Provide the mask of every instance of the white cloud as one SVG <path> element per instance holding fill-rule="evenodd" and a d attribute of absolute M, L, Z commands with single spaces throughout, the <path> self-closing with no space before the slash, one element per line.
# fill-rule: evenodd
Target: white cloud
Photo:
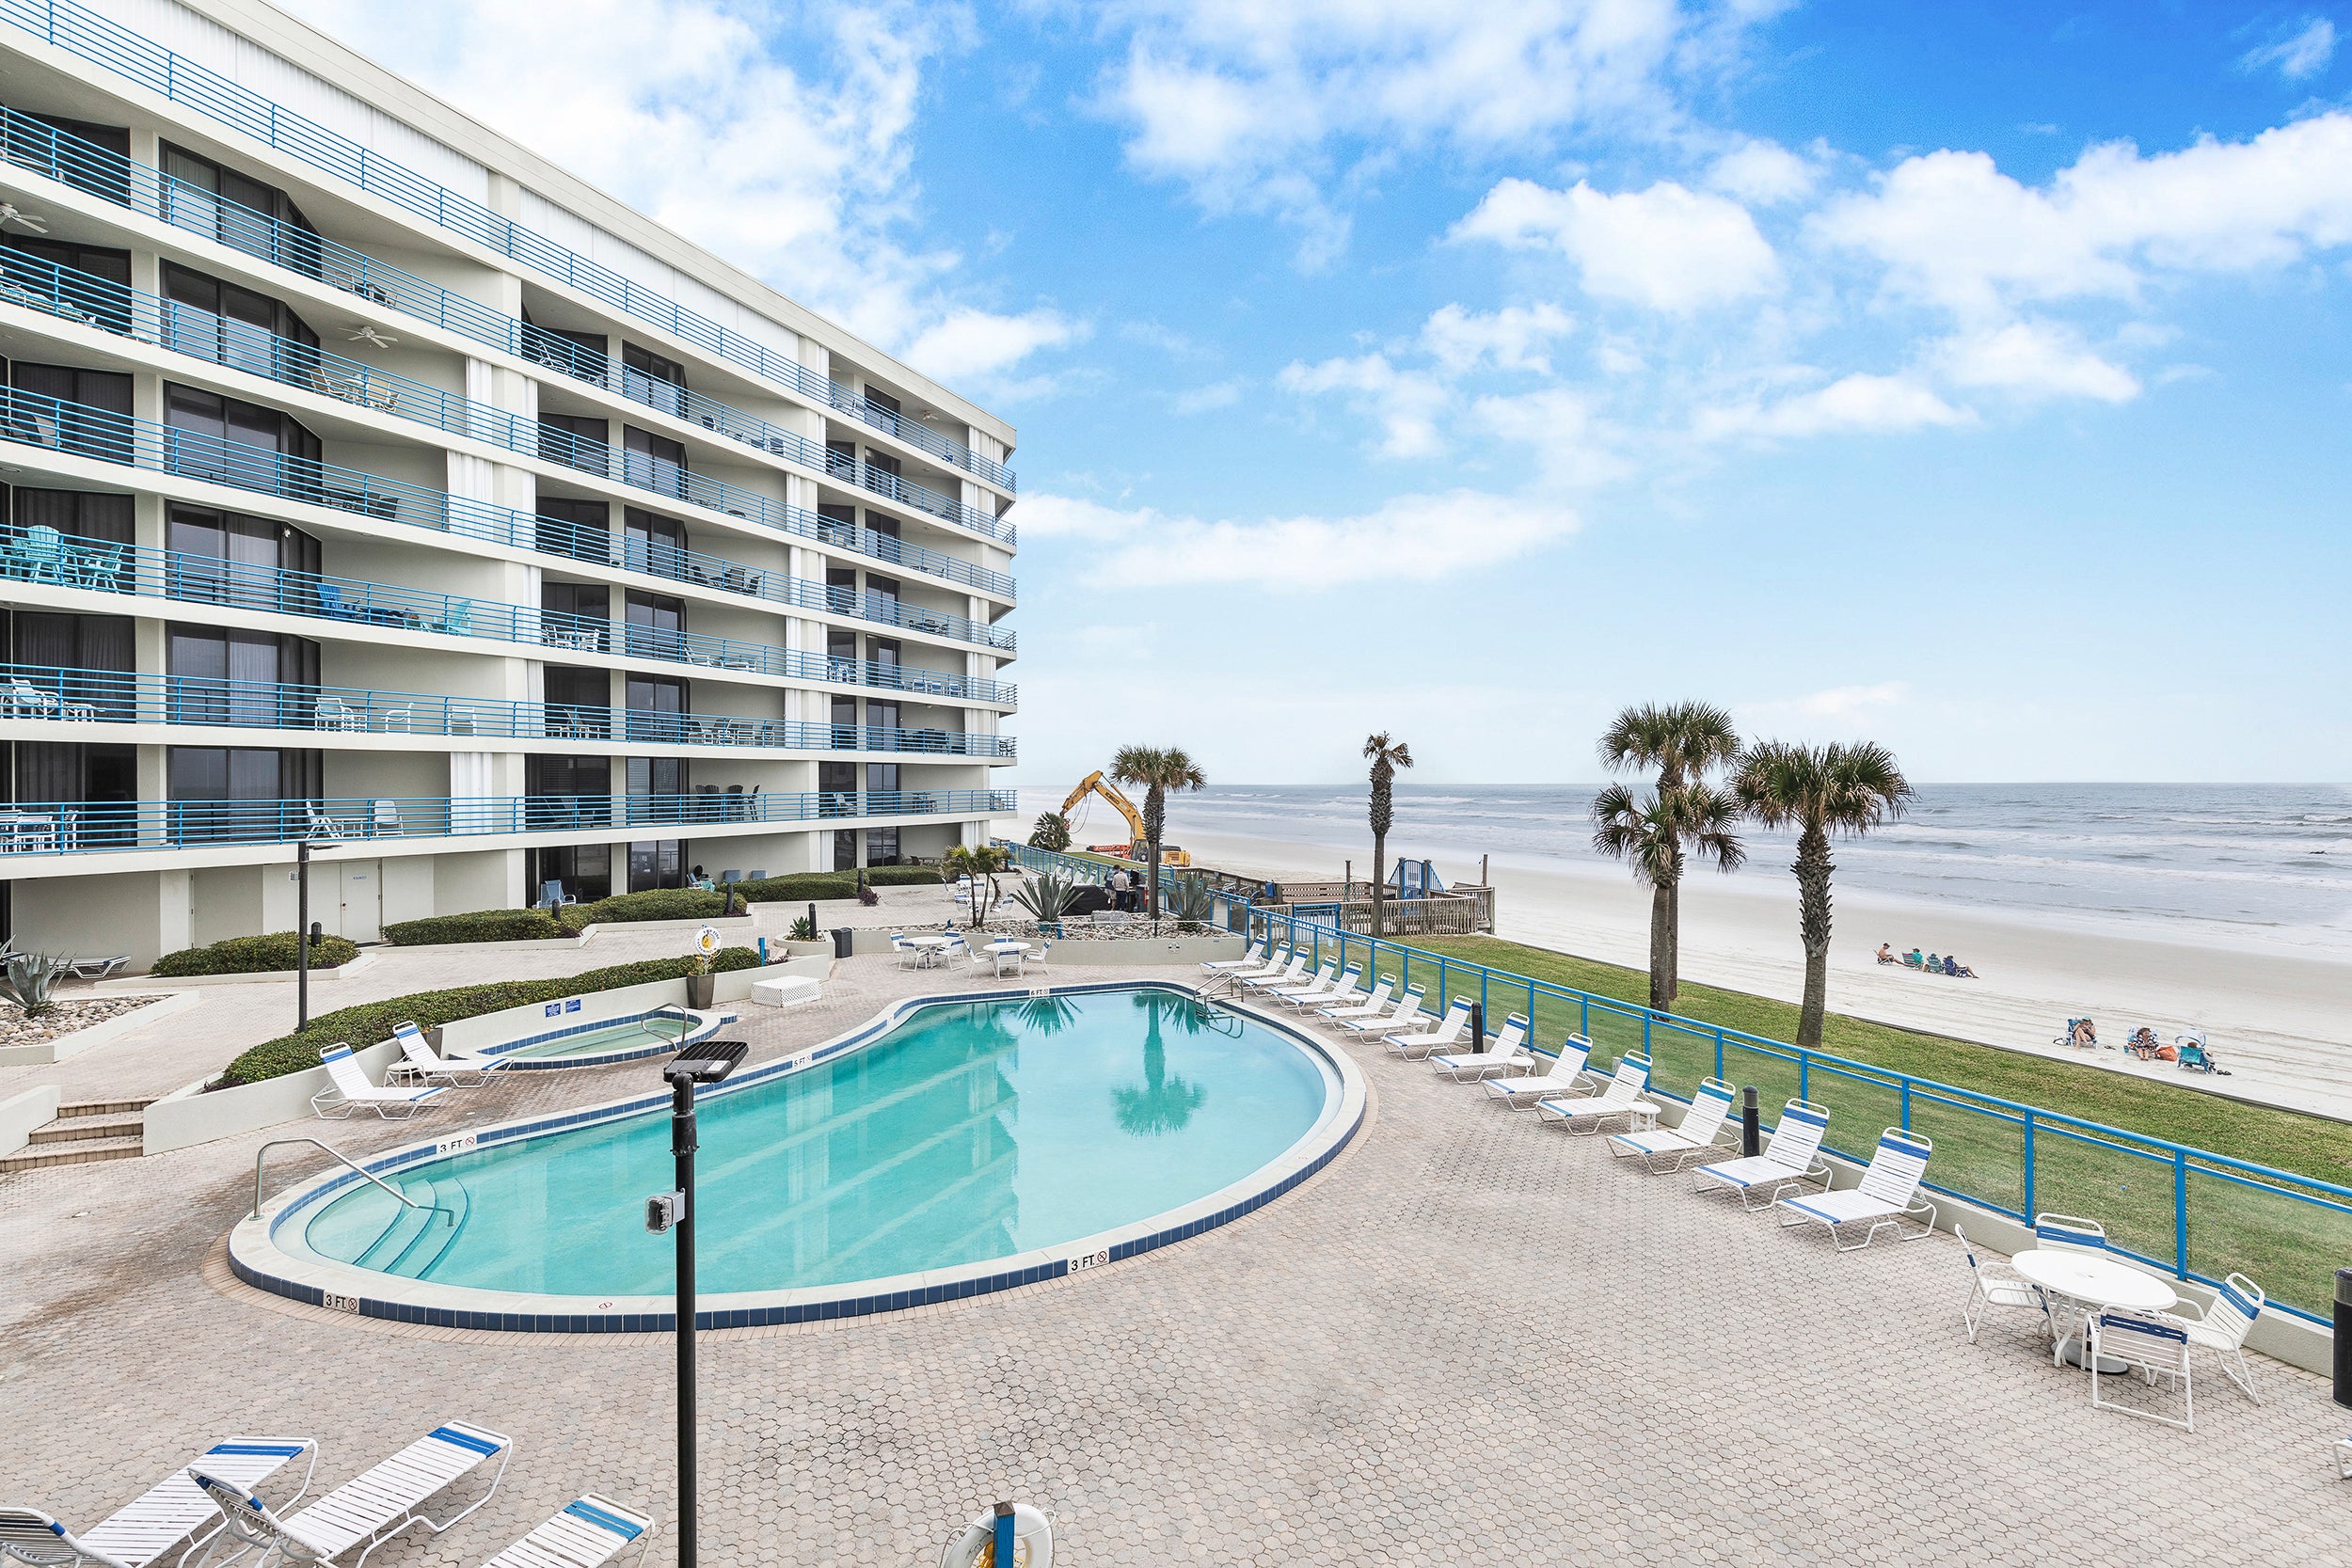
<path fill-rule="evenodd" d="M 1907 705 L 1913 688 L 1909 681 L 1894 680 L 1833 688 L 1795 697 L 1736 705 L 1741 728 L 1747 732 L 1787 725 L 1808 731 L 1815 722 L 1836 725 L 1844 731 L 1868 730 L 1890 710 Z"/>
<path fill-rule="evenodd" d="M 2239 60 L 2240 69 L 2252 71 L 2275 67 L 2288 81 L 2300 81 L 2325 71 L 2330 63 L 2338 40 L 2332 21 L 2317 17 L 2310 19 L 2299 31 L 2274 43 L 2247 52 Z"/>
<path fill-rule="evenodd" d="M 1312 365 L 1296 362 L 1287 365 L 1277 379 L 1281 388 L 1304 396 L 1343 393 L 1355 412 L 1381 426 L 1382 437 L 1377 449 L 1385 456 L 1403 458 L 1428 456 L 1441 450 L 1444 444 L 1437 423 L 1450 398 L 1446 388 L 1427 373 L 1397 369 L 1384 353 L 1335 358 Z"/>
<path fill-rule="evenodd" d="M 1480 425 L 1499 438 L 1528 448 L 1546 483 L 1555 489 L 1587 489 L 1626 476 L 1631 469 L 1610 432 L 1595 419 L 1592 403 L 1584 393 L 1569 387 L 1554 386 L 1518 395 L 1483 397 L 1473 404 L 1472 413 Z"/>
<path fill-rule="evenodd" d="M 1240 400 L 1244 388 L 1244 382 L 1237 378 L 1208 385 L 1188 390 L 1174 397 L 1171 402 L 1172 411 L 1183 416 L 1191 416 L 1232 405 Z"/>
<path fill-rule="evenodd" d="M 1642 191 L 1608 195 L 1581 181 L 1564 192 L 1514 177 L 1501 181 L 1448 235 L 1454 240 L 1489 240 L 1506 246 L 1555 248 L 1575 262 L 1586 293 L 1677 314 L 1767 293 L 1779 286 L 1779 262 L 1745 208 L 1723 196 L 1693 191 L 1668 180 Z"/>
<path fill-rule="evenodd" d="M 1088 329 L 1052 310 L 1041 309 L 1011 317 L 965 307 L 955 309 L 926 329 L 904 349 L 904 357 L 915 368 L 948 385 L 995 378 L 1041 349 L 1064 346 L 1086 338 Z"/>
<path fill-rule="evenodd" d="M 2018 322 L 1998 328 L 1962 335 L 1943 344 L 1938 356 L 1944 372 L 1957 386 L 2005 389 L 2033 400 L 2065 395 L 2122 404 L 2137 397 L 2142 388 L 2134 375 L 2085 347 L 2070 328 L 2043 322 Z"/>
<path fill-rule="evenodd" d="M 1701 409 L 1693 425 L 1700 437 L 1801 437 L 1841 433 L 1897 433 L 1968 423 L 1974 416 L 1947 403 L 1931 388 L 1914 377 L 1856 372 L 1820 388 L 1770 403 L 1751 403 Z"/>
<path fill-rule="evenodd" d="M 1770 206 L 1791 202 L 1811 195 L 1820 181 L 1821 169 L 1813 162 L 1772 141 L 1752 140 L 1715 160 L 1707 172 L 1708 186 L 1751 206 Z"/>
<path fill-rule="evenodd" d="M 1370 513 L 1339 517 L 1306 515 L 1248 521 L 1171 515 L 1151 508 L 1122 510 L 1082 499 L 1047 495 L 1025 496 L 1022 503 L 1024 533 L 1069 537 L 1099 547 L 1082 578 L 1089 586 L 1120 588 L 1212 584 L 1254 586 L 1278 594 L 1311 593 L 1374 582 L 1423 582 L 1500 564 L 1556 542 L 1577 529 L 1576 515 L 1561 507 L 1458 489 L 1445 494 L 1396 496 Z"/>
<path fill-rule="evenodd" d="M 1987 153 L 1945 150 L 1907 159 L 1879 179 L 1875 191 L 1833 200 L 1817 217 L 1818 231 L 1832 244 L 1863 252 L 1883 264 L 1892 290 L 1968 315 L 1997 318 L 2021 301 L 2137 296 L 2152 273 L 2233 273 L 2283 265 L 2352 242 L 2352 115 L 2338 111 L 2265 131 L 2244 143 L 2204 139 L 2175 152 L 2143 156 L 2129 142 L 2095 145 L 2042 188 L 2027 187 L 1999 171 Z"/>
<path fill-rule="evenodd" d="M 1552 368 L 1543 349 L 1573 329 L 1573 318 L 1555 305 L 1540 303 L 1532 307 L 1509 307 L 1488 313 L 1470 311 L 1457 304 L 1449 304 L 1433 312 L 1422 329 L 1421 342 L 1444 374 L 1456 379 L 1486 364 L 1498 371 L 1550 373 Z"/>

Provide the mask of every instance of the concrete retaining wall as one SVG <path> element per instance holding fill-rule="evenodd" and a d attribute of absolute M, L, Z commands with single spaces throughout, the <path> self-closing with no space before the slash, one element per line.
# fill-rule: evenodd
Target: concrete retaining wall
<path fill-rule="evenodd" d="M 195 1005 L 199 998 L 191 993 L 165 995 L 145 1006 L 54 1039 L 26 1044 L 0 1047 L 0 1067 L 43 1065 L 65 1060 Z"/>
<path fill-rule="evenodd" d="M 153 1155 L 297 1119 L 314 1119 L 310 1099 L 330 1085 L 326 1069 L 320 1067 L 208 1094 L 202 1092 L 205 1080 L 199 1080 L 150 1105 L 145 1112 L 142 1153 Z M 355 1055 L 371 1082 L 380 1083 L 385 1069 L 398 1054 L 398 1046 L 389 1041 L 355 1051 Z"/>
<path fill-rule="evenodd" d="M 60 1089 L 55 1085 L 43 1085 L 24 1092 L 0 1101 L 0 1158 L 11 1155 L 27 1146 L 30 1132 L 55 1119 L 62 1099 Z"/>

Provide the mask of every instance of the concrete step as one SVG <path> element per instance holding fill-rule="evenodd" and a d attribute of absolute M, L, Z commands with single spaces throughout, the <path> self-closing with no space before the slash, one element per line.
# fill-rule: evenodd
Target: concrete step
<path fill-rule="evenodd" d="M 18 1154 L 0 1159 L 0 1175 L 55 1166 L 140 1157 L 143 1142 L 138 1135 L 81 1140 L 32 1147 Z"/>
<path fill-rule="evenodd" d="M 129 1099 L 69 1103 L 60 1105 L 57 1114 L 59 1120 L 88 1117 L 111 1117 L 144 1111 L 146 1107 L 153 1102 L 153 1099 Z"/>
<path fill-rule="evenodd" d="M 27 1136 L 28 1144 L 37 1146 L 126 1137 L 137 1138 L 143 1135 L 143 1111 L 126 1115 L 87 1115 L 60 1118 L 33 1131 Z"/>

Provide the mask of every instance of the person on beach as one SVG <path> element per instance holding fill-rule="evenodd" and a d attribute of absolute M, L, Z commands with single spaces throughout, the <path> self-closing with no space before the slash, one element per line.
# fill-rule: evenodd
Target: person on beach
<path fill-rule="evenodd" d="M 1927 973 L 1937 974 L 1942 973 L 1942 961 L 1936 954 L 1930 953 L 1926 956 L 1924 967 Z"/>
<path fill-rule="evenodd" d="M 1882 964 L 1895 964 L 1901 961 L 1891 949 L 1891 943 L 1883 943 L 1876 956 L 1878 962 Z"/>
<path fill-rule="evenodd" d="M 1946 955 L 1944 961 L 1944 972 L 1947 976 L 1975 978 L 1976 974 L 1972 969 L 1959 963 L 1955 956 Z"/>
<path fill-rule="evenodd" d="M 2088 1017 L 2074 1021 L 2070 1032 L 2071 1042 L 2078 1048 L 2091 1050 L 2097 1047 L 2094 1021 Z"/>
<path fill-rule="evenodd" d="M 1915 969 L 1922 968 L 1924 964 L 1924 958 L 1920 950 L 1915 948 L 1904 958 L 1903 961 L 1907 967 Z"/>
<path fill-rule="evenodd" d="M 2143 1025 L 2137 1029 L 2128 1037 L 2123 1049 L 2135 1058 L 2144 1061 L 2154 1059 L 2160 1048 L 2160 1043 L 2151 1028 Z"/>

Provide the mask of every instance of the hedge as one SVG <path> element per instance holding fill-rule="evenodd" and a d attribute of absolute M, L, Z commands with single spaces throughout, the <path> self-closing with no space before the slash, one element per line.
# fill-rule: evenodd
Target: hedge
<path fill-rule="evenodd" d="M 508 1008 L 649 982 L 681 978 L 695 972 L 696 959 L 683 957 L 645 960 L 549 979 L 499 982 L 423 992 L 341 1008 L 314 1017 L 307 1028 L 257 1045 L 235 1058 L 224 1071 L 216 1086 L 242 1085 L 317 1067 L 321 1049 L 342 1041 L 362 1048 L 391 1037 L 394 1023 L 413 1020 L 421 1029 Z M 758 956 L 753 948 L 726 947 L 712 959 L 714 973 L 758 966 Z"/>
<path fill-rule="evenodd" d="M 556 919 L 541 909 L 501 909 L 482 911 L 390 924 L 383 927 L 384 938 L 397 945 L 416 946 L 429 944 L 558 939 L 567 934 Z"/>
<path fill-rule="evenodd" d="M 297 969 L 299 955 L 296 933 L 291 930 L 252 937 L 234 938 L 163 955 L 151 969 L 151 975 L 167 977 L 288 972 Z M 310 946 L 310 966 L 314 969 L 334 969 L 357 958 L 357 944 L 338 936 L 323 936 Z"/>
<path fill-rule="evenodd" d="M 853 898 L 856 895 L 858 873 L 854 870 L 799 874 L 739 882 L 732 885 L 749 902 L 805 902 Z M 935 868 L 915 866 L 883 866 L 867 868 L 866 875 L 868 886 L 882 887 L 940 884 L 944 879 Z"/>
<path fill-rule="evenodd" d="M 729 912 L 732 901 L 726 894 L 691 889 L 656 889 L 564 906 L 555 915 L 565 931 L 576 933 L 591 925 L 716 917 Z"/>

